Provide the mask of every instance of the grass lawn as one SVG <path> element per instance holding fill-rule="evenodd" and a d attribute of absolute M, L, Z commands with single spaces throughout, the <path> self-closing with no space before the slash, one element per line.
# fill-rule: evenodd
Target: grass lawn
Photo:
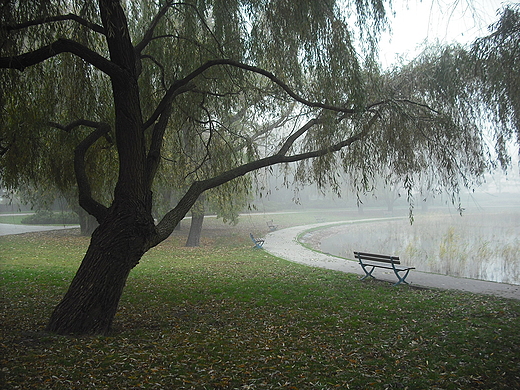
<path fill-rule="evenodd" d="M 31 225 L 30 223 L 26 223 L 25 220 L 28 216 L 27 214 L 23 215 L 1 215 L 0 213 L 0 223 L 7 224 L 27 225 Z M 63 223 L 35 223 L 35 225 L 59 226 L 67 226 L 65 225 L 72 226 L 77 225 L 79 224 Z"/>
<path fill-rule="evenodd" d="M 88 239 L 78 236 L 76 231 L 62 231 L 0 237 L 1 329 L 0 338 L 0 389 L 15 389 L 511 389 L 520 388 L 520 301 L 457 292 L 420 289 L 374 281 L 359 282 L 357 276 L 299 265 L 275 258 L 261 250 L 253 250 L 248 231 L 260 235 L 268 231 L 264 221 L 249 218 L 246 226 L 225 227 L 210 221 L 200 248 L 183 248 L 187 226 L 146 255 L 130 276 L 115 320 L 113 334 L 106 337 L 66 337 L 46 334 L 43 330 L 50 313 L 66 290 L 88 244 Z M 283 217 L 275 217 L 275 223 L 284 221 Z"/>
<path fill-rule="evenodd" d="M 23 219 L 24 219 L 28 216 L 26 214 L 16 215 L 17 214 L 12 214 L 4 215 L 0 214 L 0 223 L 11 224 L 21 224 Z"/>

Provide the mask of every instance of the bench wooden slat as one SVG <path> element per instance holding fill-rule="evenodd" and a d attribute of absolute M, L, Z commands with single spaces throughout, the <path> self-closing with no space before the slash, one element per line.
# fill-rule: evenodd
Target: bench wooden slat
<path fill-rule="evenodd" d="M 361 252 L 353 252 L 364 259 L 362 260 L 375 261 L 389 263 L 400 264 L 400 260 L 399 257 L 395 256 L 382 255 L 369 253 Z"/>

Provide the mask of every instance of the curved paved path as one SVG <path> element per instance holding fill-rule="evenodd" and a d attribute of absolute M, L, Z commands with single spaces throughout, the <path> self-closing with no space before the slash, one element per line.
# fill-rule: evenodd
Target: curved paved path
<path fill-rule="evenodd" d="M 321 227 L 352 223 L 352 221 L 345 221 L 332 224 L 329 222 L 288 228 L 275 231 L 268 234 L 263 248 L 270 253 L 278 257 L 291 261 L 316 267 L 363 275 L 365 274 L 357 262 L 314 251 L 306 248 L 297 241 L 298 235 L 310 229 Z M 507 298 L 520 299 L 520 285 L 514 285 L 455 277 L 412 270 L 406 280 L 412 285 L 445 289 L 455 289 L 469 292 L 494 295 Z M 389 281 L 393 283 L 397 280 L 393 272 L 385 272 L 381 269 L 376 271 L 376 278 Z"/>

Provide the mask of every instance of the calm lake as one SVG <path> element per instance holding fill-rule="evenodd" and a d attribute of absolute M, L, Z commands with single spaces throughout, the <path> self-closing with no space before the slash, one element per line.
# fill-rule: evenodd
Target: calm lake
<path fill-rule="evenodd" d="M 355 223 L 330 229 L 331 234 L 321 239 L 321 251 L 352 259 L 354 251 L 361 251 L 400 256 L 402 263 L 415 266 L 417 270 L 456 276 L 514 284 L 520 284 L 520 211 L 514 209 L 504 212 L 487 212 L 482 214 L 466 215 L 438 215 L 418 216 L 412 225 L 405 219 Z"/>

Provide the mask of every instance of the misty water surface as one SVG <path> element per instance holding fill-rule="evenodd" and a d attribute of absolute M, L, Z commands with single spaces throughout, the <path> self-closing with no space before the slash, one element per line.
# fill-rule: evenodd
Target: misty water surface
<path fill-rule="evenodd" d="M 358 223 L 335 228 L 336 233 L 321 239 L 321 251 L 353 259 L 353 251 L 362 251 L 400 256 L 402 263 L 415 266 L 418 270 L 463 277 L 515 284 L 520 284 L 520 211 L 513 210 L 506 212 L 490 212 L 478 215 L 435 215 L 418 217 L 411 226 L 409 220 L 400 220 Z"/>

